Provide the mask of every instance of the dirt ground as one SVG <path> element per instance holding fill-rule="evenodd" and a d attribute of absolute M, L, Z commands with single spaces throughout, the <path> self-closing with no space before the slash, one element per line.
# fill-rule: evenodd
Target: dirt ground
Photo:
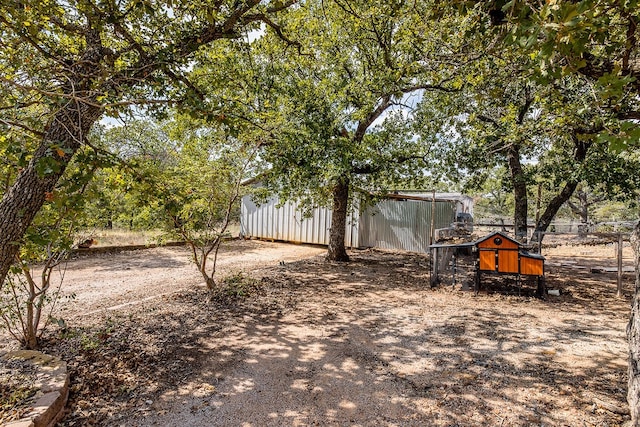
<path fill-rule="evenodd" d="M 560 257 L 548 258 L 547 285 L 562 292 L 543 301 L 532 297 L 533 287 L 525 284 L 519 296 L 511 282 L 487 279 L 480 294 L 461 290 L 460 275 L 454 287 L 447 276 L 443 284 L 431 290 L 426 256 L 368 250 L 350 252 L 350 263 L 325 262 L 323 248 L 253 241 L 233 241 L 220 256 L 220 277 L 237 275 L 215 298 L 208 297 L 185 248 L 161 248 L 84 257 L 70 262 L 62 289 L 77 296 L 63 305 L 66 329 L 52 328 L 46 336 L 44 351 L 62 356 L 68 362 L 72 377 L 69 413 L 61 425 L 152 426 L 214 425 L 219 426 L 534 426 L 621 426 L 628 418 L 604 408 L 626 406 L 627 356 L 625 332 L 633 275 L 625 274 L 625 297 L 616 299 L 615 273 L 595 274 Z M 0 337 L 0 354 L 14 345 Z"/>

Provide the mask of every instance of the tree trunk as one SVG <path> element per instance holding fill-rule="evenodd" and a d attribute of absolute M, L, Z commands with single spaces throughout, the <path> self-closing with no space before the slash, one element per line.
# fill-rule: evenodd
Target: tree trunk
<path fill-rule="evenodd" d="M 555 216 L 564 203 L 568 201 L 577 187 L 578 183 L 576 182 L 569 182 L 563 187 L 562 191 L 551 200 L 536 224 L 536 226 L 532 240 L 535 241 L 541 241 L 543 240 L 538 238 L 539 234 L 545 232 L 555 217 Z"/>
<path fill-rule="evenodd" d="M 636 225 L 631 237 L 631 242 L 634 250 L 635 258 L 635 289 L 632 302 L 632 306 L 630 318 L 627 328 L 627 336 L 629 347 L 628 392 L 627 399 L 629 404 L 632 420 L 631 425 L 635 427 L 640 426 L 640 220 Z"/>
<path fill-rule="evenodd" d="M 518 240 L 525 241 L 527 236 L 527 216 L 528 210 L 527 187 L 526 178 L 524 174 L 520 160 L 519 145 L 513 144 L 508 148 L 507 155 L 512 182 L 514 189 L 515 208 L 514 215 L 514 232 L 515 236 Z"/>
<path fill-rule="evenodd" d="M 47 127 L 41 143 L 30 162 L 18 175 L 15 182 L 5 194 L 0 202 L 0 271 L 0 287 L 4 283 L 8 270 L 14 261 L 25 232 L 44 203 L 49 194 L 52 194 L 59 179 L 63 174 L 71 159 L 80 146 L 91 127 L 100 116 L 103 110 L 94 106 L 69 102 L 53 118 Z"/>
<path fill-rule="evenodd" d="M 588 224 L 589 220 L 589 214 L 588 210 L 591 204 L 588 199 L 588 193 L 580 190 L 577 194 L 580 205 L 579 213 L 582 224 Z"/>
<path fill-rule="evenodd" d="M 545 210 L 543 214 L 537 222 L 533 238 L 534 241 L 541 241 L 543 240 L 538 238 L 539 234 L 545 232 L 559 210 L 565 202 L 569 202 L 578 185 L 578 181 L 568 181 L 565 185 L 560 193 L 554 197 Z M 574 131 L 572 138 L 575 147 L 574 158 L 576 162 L 576 167 L 585 160 L 591 143 L 580 140 L 577 136 L 577 131 Z"/>
<path fill-rule="evenodd" d="M 333 210 L 328 249 L 327 260 L 348 262 L 349 258 L 346 252 L 345 243 L 345 235 L 347 216 L 349 193 L 349 178 L 341 178 L 336 184 L 332 190 L 333 198 Z"/>

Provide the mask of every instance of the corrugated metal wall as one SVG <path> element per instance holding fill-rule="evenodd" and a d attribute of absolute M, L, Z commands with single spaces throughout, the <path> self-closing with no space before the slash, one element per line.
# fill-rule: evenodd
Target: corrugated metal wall
<path fill-rule="evenodd" d="M 369 207 L 360 215 L 360 247 L 375 247 L 387 249 L 397 249 L 415 252 L 428 252 L 428 247 L 430 243 L 432 203 L 430 201 L 400 200 L 384 200 L 379 202 L 374 206 Z M 456 210 L 456 202 L 442 201 L 435 201 L 435 229 L 448 227 L 455 220 Z"/>
<path fill-rule="evenodd" d="M 241 232 L 243 236 L 295 242 L 328 245 L 329 241 L 329 233 L 332 217 L 332 211 L 327 208 L 313 208 L 310 217 L 305 217 L 297 203 L 289 201 L 278 207 L 278 199 L 271 199 L 267 202 L 258 206 L 252 201 L 250 195 L 242 198 L 241 215 Z M 357 246 L 357 219 L 351 218 L 348 222 L 345 237 L 345 245 L 349 247 Z"/>
<path fill-rule="evenodd" d="M 397 249 L 418 252 L 427 252 L 430 241 L 431 229 L 431 213 L 432 205 L 430 201 L 398 200 L 384 200 L 371 207 L 367 207 L 359 217 L 349 217 L 345 237 L 345 245 L 349 247 L 376 247 L 388 249 Z M 249 196 L 242 198 L 241 217 L 241 232 L 243 236 L 295 242 L 327 245 L 329 241 L 329 231 L 333 212 L 327 208 L 314 208 L 311 217 L 304 217 L 296 202 L 287 202 L 278 207 L 278 199 L 272 199 L 258 207 Z M 437 201 L 435 228 L 447 228 L 455 219 L 456 203 L 448 201 Z"/>

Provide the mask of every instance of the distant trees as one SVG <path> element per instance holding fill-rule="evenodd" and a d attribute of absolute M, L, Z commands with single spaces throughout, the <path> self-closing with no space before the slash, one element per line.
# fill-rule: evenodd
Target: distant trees
<path fill-rule="evenodd" d="M 158 229 L 163 231 L 162 239 L 172 238 L 184 241 L 192 251 L 192 258 L 210 292 L 216 289 L 215 271 L 218 251 L 230 224 L 239 220 L 239 200 L 244 190 L 240 183 L 249 176 L 256 160 L 257 146 L 245 132 L 229 132 L 228 126 L 217 121 L 212 123 L 176 113 L 173 119 L 157 122 L 148 119 L 129 122 L 126 126 L 110 128 L 101 134 L 111 154 L 112 164 L 100 171 L 92 184 L 101 190 L 88 201 L 87 217 L 82 224 L 103 226 L 110 221 L 129 227 Z"/>

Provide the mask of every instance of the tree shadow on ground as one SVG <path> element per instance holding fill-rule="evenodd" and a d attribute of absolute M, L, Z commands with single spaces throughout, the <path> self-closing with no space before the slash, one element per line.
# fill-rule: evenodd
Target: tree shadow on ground
<path fill-rule="evenodd" d="M 602 304 L 609 294 L 586 291 L 596 285 L 584 278 L 572 277 L 572 290 L 560 299 L 544 301 L 523 297 L 463 292 L 447 287 L 430 289 L 427 263 L 423 256 L 368 251 L 352 253 L 352 263 L 331 263 L 318 258 L 283 265 L 268 271 L 249 297 L 214 302 L 197 289 L 168 296 L 163 304 L 137 307 L 135 312 L 108 318 L 93 327 L 65 331 L 65 337 L 50 337 L 49 350 L 63 354 L 72 372 L 70 413 L 62 425 L 242 425 L 425 425 L 524 425 L 619 424 L 624 418 L 594 407 L 593 396 L 615 402 L 624 401 L 626 380 L 620 335 L 610 323 L 621 316 L 623 303 Z M 611 351 L 596 351 L 607 338 L 611 340 Z"/>

